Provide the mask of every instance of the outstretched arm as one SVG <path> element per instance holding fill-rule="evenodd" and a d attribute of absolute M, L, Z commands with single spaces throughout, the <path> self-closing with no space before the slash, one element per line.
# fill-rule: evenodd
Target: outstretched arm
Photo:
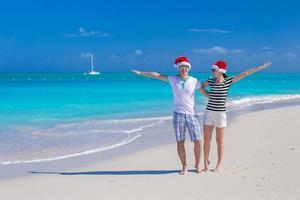
<path fill-rule="evenodd" d="M 261 66 L 253 68 L 242 73 L 234 77 L 233 82 L 234 83 L 246 77 L 247 76 L 248 76 L 258 71 L 265 69 L 271 65 L 271 62 L 268 62 Z"/>
<path fill-rule="evenodd" d="M 130 71 L 138 75 L 142 75 L 147 77 L 154 78 L 164 81 L 168 81 L 168 77 L 164 75 L 160 74 L 156 72 L 145 72 L 134 70 L 132 70 Z"/>

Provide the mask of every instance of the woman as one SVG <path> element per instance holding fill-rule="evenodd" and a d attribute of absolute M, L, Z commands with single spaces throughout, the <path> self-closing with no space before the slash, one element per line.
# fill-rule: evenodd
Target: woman
<path fill-rule="evenodd" d="M 221 170 L 223 158 L 224 148 L 224 130 L 227 125 L 227 121 L 225 104 L 227 96 L 228 91 L 231 85 L 245 77 L 250 75 L 256 72 L 266 68 L 272 64 L 270 62 L 258 67 L 249 70 L 234 77 L 233 76 L 229 77 L 226 76 L 226 63 L 223 61 L 218 61 L 213 64 L 211 68 L 214 78 L 209 79 L 202 84 L 203 88 L 210 86 L 209 99 L 204 116 L 204 171 L 208 171 L 209 159 L 210 143 L 214 126 L 216 129 L 216 137 L 218 157 L 218 161 L 216 166 L 213 171 L 217 172 Z"/>

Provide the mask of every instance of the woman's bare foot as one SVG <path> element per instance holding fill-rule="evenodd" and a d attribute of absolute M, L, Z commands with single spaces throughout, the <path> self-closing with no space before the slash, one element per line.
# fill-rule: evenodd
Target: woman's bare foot
<path fill-rule="evenodd" d="M 217 165 L 215 169 L 211 171 L 216 172 L 221 172 L 221 166 L 219 165 Z"/>
<path fill-rule="evenodd" d="M 178 173 L 181 175 L 185 175 L 186 174 L 188 170 L 187 171 L 187 166 L 183 166 L 183 169 Z"/>
<path fill-rule="evenodd" d="M 195 165 L 196 174 L 197 173 L 201 173 L 202 170 L 201 170 L 200 166 Z"/>
<path fill-rule="evenodd" d="M 222 171 L 219 169 L 212 169 L 211 172 L 218 173 Z"/>

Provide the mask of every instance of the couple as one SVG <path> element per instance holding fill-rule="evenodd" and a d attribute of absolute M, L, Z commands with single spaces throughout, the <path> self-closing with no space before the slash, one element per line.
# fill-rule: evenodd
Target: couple
<path fill-rule="evenodd" d="M 226 63 L 223 61 L 218 61 L 211 66 L 213 77 L 202 83 L 198 80 L 188 74 L 191 69 L 191 65 L 189 61 L 186 57 L 179 57 L 174 61 L 179 73 L 177 76 L 168 76 L 160 74 L 156 72 L 144 72 L 133 70 L 131 71 L 137 74 L 169 82 L 172 88 L 174 98 L 173 115 L 173 122 L 177 145 L 177 151 L 182 165 L 181 176 L 188 172 L 187 168 L 185 147 L 184 146 L 186 129 L 188 129 L 191 141 L 194 142 L 195 166 L 196 172 L 199 173 L 202 171 L 200 167 L 201 148 L 201 142 L 202 138 L 201 129 L 197 116 L 195 116 L 194 109 L 195 100 L 194 99 L 196 89 L 209 99 L 205 112 L 203 122 L 204 142 L 204 167 L 203 171 L 208 171 L 210 145 L 213 129 L 216 128 L 216 137 L 218 157 L 217 165 L 213 171 L 217 172 L 221 170 L 223 160 L 224 148 L 224 130 L 227 124 L 225 105 L 228 91 L 232 84 L 253 73 L 268 67 L 272 63 L 267 63 L 261 66 L 249 70 L 234 77 L 233 76 L 227 77 L 226 74 Z M 209 92 L 204 89 L 209 86 L 210 90 Z"/>

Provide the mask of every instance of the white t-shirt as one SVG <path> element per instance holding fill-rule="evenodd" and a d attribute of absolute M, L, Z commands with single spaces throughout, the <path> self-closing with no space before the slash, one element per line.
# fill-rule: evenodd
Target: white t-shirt
<path fill-rule="evenodd" d="M 172 87 L 174 100 L 173 111 L 178 113 L 189 114 L 194 114 L 194 106 L 195 102 L 194 98 L 195 94 L 195 90 L 201 88 L 201 83 L 195 78 L 191 76 L 189 76 L 187 80 L 183 80 L 178 76 L 168 76 L 169 83 L 170 83 Z"/>

